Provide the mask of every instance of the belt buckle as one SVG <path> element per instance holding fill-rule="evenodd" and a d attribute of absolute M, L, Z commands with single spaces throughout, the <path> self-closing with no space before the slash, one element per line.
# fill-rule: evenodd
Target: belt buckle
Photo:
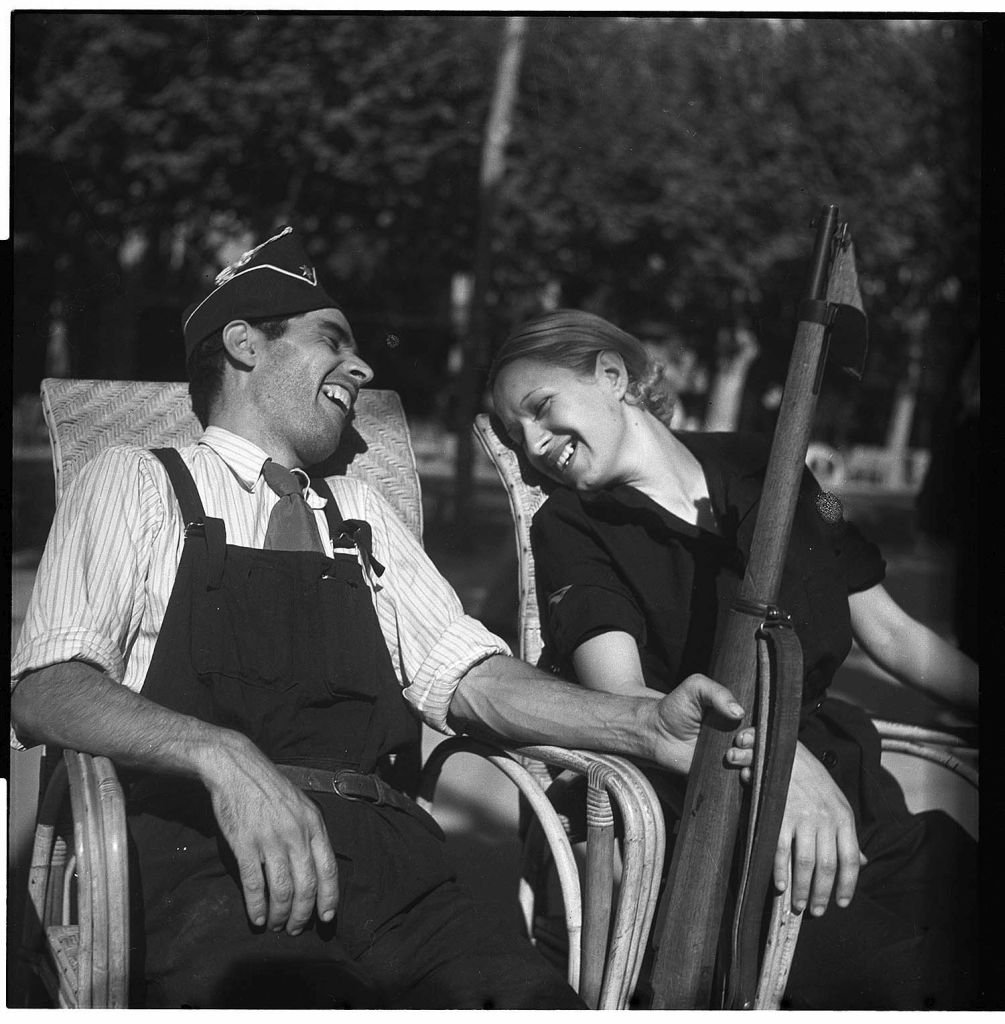
<path fill-rule="evenodd" d="M 369 775 L 346 769 L 335 772 L 334 790 L 341 797 L 348 800 L 371 802 L 378 807 L 385 803 L 383 790 L 375 778 Z M 350 779 L 366 780 L 364 784 L 372 795 L 360 793 L 346 792 L 343 787 L 349 784 Z"/>

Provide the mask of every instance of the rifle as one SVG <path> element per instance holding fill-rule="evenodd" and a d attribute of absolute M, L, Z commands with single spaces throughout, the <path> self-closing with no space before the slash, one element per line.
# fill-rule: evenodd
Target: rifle
<path fill-rule="evenodd" d="M 767 467 L 745 574 L 718 633 L 709 676 L 729 688 L 747 712 L 743 725 L 748 725 L 759 688 L 754 781 L 748 792 L 735 771 L 723 767 L 735 730 L 702 724 L 685 795 L 680 825 L 656 929 L 658 945 L 653 974 L 653 1008 L 752 1008 L 756 983 L 763 914 L 796 745 L 802 690 L 802 653 L 787 616 L 776 604 L 828 345 L 858 352 L 845 368 L 860 378 L 865 339 L 865 318 L 861 310 L 847 225 L 838 225 L 838 207 L 829 204 L 820 212 L 808 282 Z"/>

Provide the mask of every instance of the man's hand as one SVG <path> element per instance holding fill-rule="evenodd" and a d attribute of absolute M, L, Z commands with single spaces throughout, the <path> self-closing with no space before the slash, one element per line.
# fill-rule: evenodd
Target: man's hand
<path fill-rule="evenodd" d="M 321 921 L 333 919 L 337 902 L 337 866 L 318 807 L 279 772 L 254 744 L 243 735 L 164 708 L 116 682 L 85 662 L 73 661 L 53 665 L 26 675 L 11 694 L 12 718 L 22 736 L 50 744 L 109 756 L 117 765 L 201 780 L 208 790 L 220 829 L 237 859 L 248 914 L 253 923 L 297 934 L 316 910 Z"/>
<path fill-rule="evenodd" d="M 820 917 L 826 909 L 832 892 L 839 907 L 848 906 L 854 894 L 860 866 L 866 862 L 860 851 L 851 807 L 825 768 L 800 742 L 796 748 L 787 801 L 774 862 L 774 883 L 779 892 L 786 891 L 790 858 L 792 874 L 791 900 L 793 911 L 800 912 L 809 904 L 810 914 Z"/>
<path fill-rule="evenodd" d="M 736 702 L 728 689 L 701 674 L 692 674 L 670 693 L 652 704 L 656 718 L 654 749 L 654 759 L 664 768 L 685 774 L 689 771 L 702 720 L 706 716 L 724 726 L 738 722 L 743 716 L 743 708 Z M 743 730 L 727 753 L 726 762 L 730 766 L 742 769 L 742 777 L 747 778 L 753 757 L 752 730 Z"/>
<path fill-rule="evenodd" d="M 233 743 L 224 746 L 203 779 L 209 791 L 218 824 L 237 861 L 248 915 L 254 925 L 298 935 L 315 911 L 323 922 L 333 920 L 338 900 L 337 865 L 318 806 L 285 778 L 251 742 L 235 733 Z"/>

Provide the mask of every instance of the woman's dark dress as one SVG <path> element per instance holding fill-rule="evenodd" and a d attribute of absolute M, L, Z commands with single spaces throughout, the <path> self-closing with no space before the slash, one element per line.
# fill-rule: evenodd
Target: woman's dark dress
<path fill-rule="evenodd" d="M 810 1008 L 966 1008 L 974 1005 L 976 986 L 976 844 L 949 816 L 939 811 L 910 815 L 895 779 L 880 766 L 880 740 L 868 717 L 858 708 L 827 695 L 827 689 L 853 644 L 847 596 L 883 582 L 886 566 L 877 548 L 849 522 L 826 523 L 816 510 L 817 485 L 808 471 L 802 483 L 778 604 L 792 616 L 804 656 L 803 712 L 799 740 L 823 763 L 854 809 L 860 846 L 867 857 L 851 906 L 804 920 L 787 994 L 788 1005 Z M 737 589 L 749 550 L 769 450 L 764 440 L 740 434 L 677 434 L 703 466 L 719 536 L 682 521 L 628 485 L 588 495 L 557 488 L 535 517 L 531 532 L 545 647 L 540 664 L 574 680 L 571 655 L 585 640 L 608 631 L 625 631 L 637 640 L 647 687 L 667 692 L 692 673 L 709 671 L 717 621 Z"/>

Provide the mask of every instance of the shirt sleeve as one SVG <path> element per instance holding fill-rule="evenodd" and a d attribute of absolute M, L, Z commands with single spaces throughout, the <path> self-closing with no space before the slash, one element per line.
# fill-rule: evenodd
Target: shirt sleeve
<path fill-rule="evenodd" d="M 375 558 L 386 567 L 383 575 L 376 581 L 374 597 L 380 624 L 397 675 L 404 688 L 404 696 L 430 727 L 451 735 L 452 731 L 446 722 L 451 699 L 463 675 L 478 663 L 494 655 L 511 655 L 506 643 L 465 612 L 455 591 L 439 572 L 416 539 L 378 492 L 368 487 L 366 517 L 372 528 Z"/>
<path fill-rule="evenodd" d="M 533 520 L 530 533 L 535 566 L 537 592 L 546 649 L 554 667 L 565 667 L 577 647 L 594 636 L 613 631 L 628 632 L 643 648 L 646 642 L 645 619 L 641 608 L 617 572 L 613 560 L 592 529 L 581 507 L 570 502 L 562 503 L 552 498 L 543 505 Z"/>
<path fill-rule="evenodd" d="M 11 690 L 28 673 L 56 664 L 79 659 L 91 664 L 120 684 L 124 679 L 126 659 L 137 634 L 145 607 L 145 582 L 156 537 L 163 526 L 166 509 L 151 476 L 149 463 L 140 449 L 112 448 L 100 454 L 72 481 L 59 504 L 41 560 L 11 666 Z M 23 747 L 11 729 L 11 746 Z"/>

